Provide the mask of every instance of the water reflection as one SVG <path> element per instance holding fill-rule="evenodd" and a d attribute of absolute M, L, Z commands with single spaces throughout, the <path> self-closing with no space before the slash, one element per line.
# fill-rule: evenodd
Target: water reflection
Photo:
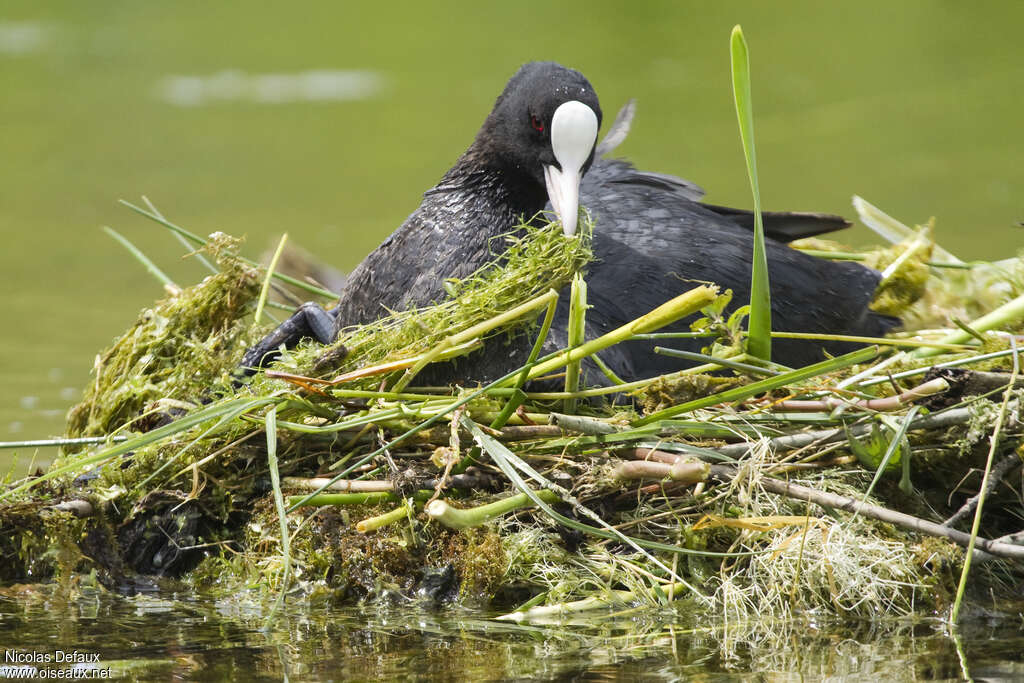
<path fill-rule="evenodd" d="M 1017 618 L 975 617 L 953 634 L 940 620 L 928 619 L 875 622 L 820 623 L 810 618 L 787 623 L 726 623 L 692 610 L 631 609 L 543 625 L 500 623 L 472 611 L 435 612 L 391 607 L 337 608 L 325 603 L 293 602 L 267 633 L 260 630 L 266 611 L 248 596 L 214 597 L 170 590 L 124 598 L 87 590 L 77 600 L 65 601 L 53 587 L 13 587 L 0 590 L 0 619 L 6 648 L 18 651 L 76 650 L 100 655 L 97 665 L 137 680 L 181 678 L 268 680 L 318 680 L 440 678 L 456 680 L 562 679 L 566 676 L 656 680 L 702 677 L 718 680 L 746 680 L 753 671 L 772 680 L 798 678 L 841 680 L 950 680 L 964 676 L 1017 678 L 1024 673 L 1024 636 Z"/>

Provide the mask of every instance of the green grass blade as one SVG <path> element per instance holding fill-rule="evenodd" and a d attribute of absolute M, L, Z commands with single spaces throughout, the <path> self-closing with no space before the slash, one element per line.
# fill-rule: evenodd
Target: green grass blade
<path fill-rule="evenodd" d="M 625 380 L 618 376 L 597 354 L 593 354 L 591 358 L 601 371 L 609 380 L 613 385 L 620 386 L 626 384 Z"/>
<path fill-rule="evenodd" d="M 890 461 L 902 445 L 910 424 L 916 416 L 921 406 L 916 405 L 911 407 L 891 439 L 884 454 L 877 467 L 873 478 L 867 489 L 862 496 L 861 505 L 866 505 L 869 497 L 883 474 L 887 469 Z M 909 463 L 910 453 L 901 453 L 902 463 L 904 467 Z M 853 514 L 853 520 L 859 515 L 860 507 Z M 850 436 L 851 445 L 855 437 Z"/>
<path fill-rule="evenodd" d="M 0 491 L 0 500 L 12 498 L 17 494 L 28 490 L 43 482 L 80 470 L 85 467 L 99 465 L 118 456 L 137 450 L 145 446 L 189 429 L 204 422 L 223 417 L 242 408 L 247 409 L 269 402 L 275 402 L 281 399 L 258 399 L 240 398 L 213 405 L 182 417 L 169 424 L 129 439 L 93 454 L 74 459 L 8 491 Z"/>
<path fill-rule="evenodd" d="M 848 354 L 788 372 L 756 382 L 674 406 L 651 414 L 635 422 L 634 426 L 642 426 L 684 413 L 718 404 L 742 400 L 778 388 L 847 367 L 873 358 L 878 352 L 878 347 L 872 346 L 854 351 Z"/>
<path fill-rule="evenodd" d="M 743 354 L 734 358 L 719 358 L 699 353 L 656 346 L 652 349 L 656 354 L 669 356 L 697 362 L 714 364 L 741 372 L 772 376 L 780 374 L 777 370 L 757 366 L 741 362 L 747 355 Z"/>
<path fill-rule="evenodd" d="M 771 360 L 771 308 L 767 261 L 755 152 L 749 58 L 748 48 L 740 26 L 736 25 L 732 32 L 730 41 L 733 90 L 743 149 L 753 197 L 755 224 L 752 263 L 748 350 L 752 356 L 765 360 Z"/>
<path fill-rule="evenodd" d="M 0 449 L 33 448 L 33 449 L 53 447 L 58 447 L 82 445 L 97 445 L 107 443 L 119 443 L 127 440 L 131 437 L 121 435 L 115 436 L 104 436 L 88 437 L 41 439 L 5 442 L 0 442 Z"/>
<path fill-rule="evenodd" d="M 542 324 L 526 362 L 516 377 L 515 386 L 511 388 L 505 404 L 499 413 L 489 426 L 494 429 L 499 429 L 504 426 L 521 404 L 528 398 L 521 388 L 526 381 L 530 370 L 537 362 L 541 351 L 550 331 L 557 308 L 558 298 L 549 301 Z M 474 446 L 468 453 L 452 470 L 452 474 L 461 474 L 478 460 L 480 453 L 480 446 Z"/>
<path fill-rule="evenodd" d="M 139 249 L 126 238 L 119 233 L 108 226 L 104 226 L 103 229 L 106 233 L 118 242 L 134 256 L 146 269 L 150 273 L 163 284 L 165 288 L 175 291 L 180 291 L 180 288 L 154 263 Z"/>
<path fill-rule="evenodd" d="M 287 514 L 283 497 L 278 467 L 277 450 L 278 443 L 276 423 L 277 411 L 277 405 L 272 405 L 267 412 L 265 420 L 268 465 L 273 491 L 274 502 L 279 519 L 281 538 L 281 550 L 283 561 L 283 575 L 281 581 L 281 586 L 274 604 L 264 623 L 264 630 L 269 630 L 274 618 L 282 606 L 285 594 L 289 585 L 291 569 L 290 536 L 287 520 Z"/>
<path fill-rule="evenodd" d="M 529 372 L 536 363 L 539 357 L 544 344 L 549 334 L 557 307 L 557 299 L 550 302 L 546 311 L 542 324 L 528 358 L 521 371 L 516 377 L 514 388 L 516 391 L 520 391 L 522 386 L 527 382 Z"/>
<path fill-rule="evenodd" d="M 194 247 L 184 236 L 177 232 L 171 231 L 171 233 L 180 244 L 189 252 L 193 252 L 195 257 L 208 270 L 212 273 L 218 273 L 219 269 L 202 254 L 194 252 Z M 142 200 L 154 215 L 161 216 L 162 214 L 148 197 L 143 194 Z"/>
<path fill-rule="evenodd" d="M 979 533 L 981 519 L 989 487 L 989 479 L 995 454 L 1000 445 L 1003 426 L 1007 416 L 1010 400 L 1015 394 L 1013 389 L 1017 378 L 1020 374 L 1020 365 L 1016 342 L 1011 337 L 1011 342 L 1014 353 L 1012 370 L 990 439 L 990 447 L 987 457 L 980 486 L 971 529 L 970 541 L 966 550 L 964 560 L 951 614 L 951 620 L 953 624 L 957 624 L 969 574 L 976 541 Z"/>
<path fill-rule="evenodd" d="M 444 352 L 470 342 L 475 339 L 482 338 L 491 331 L 518 319 L 539 308 L 549 306 L 558 299 L 558 293 L 552 289 L 516 307 L 503 312 L 485 321 L 479 323 L 446 338 L 429 351 L 421 356 L 419 360 L 401 376 L 390 390 L 401 393 L 423 367 L 443 357 Z"/>
<path fill-rule="evenodd" d="M 572 349 L 584 343 L 585 339 L 585 319 L 587 304 L 587 287 L 585 281 L 580 273 L 576 273 L 571 284 L 567 348 Z M 567 364 L 564 386 L 564 390 L 568 393 L 576 392 L 579 388 L 580 370 L 581 360 L 574 360 Z M 568 398 L 563 400 L 563 412 L 570 413 L 575 412 L 577 399 L 573 398 Z"/>
<path fill-rule="evenodd" d="M 207 244 L 207 240 L 169 221 L 161 215 L 153 213 L 124 200 L 119 200 L 120 203 L 132 210 L 160 224 L 187 239 L 199 248 Z M 314 294 L 333 300 L 338 298 L 338 294 L 280 273 L 275 273 L 274 278 Z M 240 256 L 241 260 L 251 266 L 259 267 L 258 263 L 250 259 Z"/>
<path fill-rule="evenodd" d="M 231 405 L 232 409 L 219 414 L 217 422 L 210 426 L 180 449 L 172 456 L 164 460 L 160 466 L 135 486 L 133 490 L 142 491 L 150 481 L 154 480 L 173 465 L 188 451 L 204 439 L 219 432 L 223 428 L 232 421 L 241 417 L 247 412 L 266 405 L 280 403 L 285 399 L 281 396 L 271 395 L 271 396 L 248 399 L 243 400 L 239 406 L 237 399 L 229 401 L 224 405 Z"/>
<path fill-rule="evenodd" d="M 897 346 L 917 348 L 931 348 L 949 352 L 963 352 L 971 349 L 961 344 L 945 343 L 911 339 L 897 339 L 882 337 L 818 333 L 807 333 L 772 331 L 772 337 L 776 339 L 802 339 L 820 341 L 833 341 L 850 342 L 858 344 L 867 344 Z"/>
<path fill-rule="evenodd" d="M 269 294 L 270 284 L 280 258 L 288 238 L 288 234 L 284 232 L 267 268 L 266 273 L 261 289 L 254 317 L 254 324 L 259 324 Z"/>
<path fill-rule="evenodd" d="M 316 490 L 296 500 L 294 496 L 289 501 L 289 513 L 306 504 L 316 496 L 321 494 L 335 482 L 346 477 L 354 470 L 366 464 L 385 451 L 393 448 L 415 434 L 439 421 L 460 407 L 479 397 L 484 395 L 489 391 L 518 376 L 523 372 L 523 368 L 517 368 L 500 378 L 455 400 L 431 417 L 415 425 L 350 465 Z"/>

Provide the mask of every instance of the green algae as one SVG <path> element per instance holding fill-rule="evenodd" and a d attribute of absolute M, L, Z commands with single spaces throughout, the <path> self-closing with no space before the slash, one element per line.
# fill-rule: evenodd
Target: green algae
<path fill-rule="evenodd" d="M 722 409 L 706 404 L 699 418 L 645 424 L 637 408 L 582 402 L 582 435 L 546 424 L 564 402 L 506 388 L 484 392 L 437 425 L 420 425 L 469 396 L 468 390 L 418 389 L 389 391 L 402 368 L 331 386 L 259 373 L 246 385 L 235 385 L 232 371 L 245 345 L 266 331 L 248 322 L 261 276 L 238 258 L 230 241 L 217 241 L 221 273 L 156 305 L 108 352 L 85 402 L 71 416 L 69 433 L 132 433 L 126 444 L 65 456 L 55 492 L 65 496 L 77 462 L 100 468 L 77 485 L 97 502 L 98 516 L 65 540 L 20 526 L 13 534 L 28 540 L 19 553 L 57 571 L 47 552 L 68 544 L 96 549 L 82 538 L 92 532 L 114 549 L 108 556 L 85 552 L 62 563 L 112 579 L 135 572 L 180 575 L 191 585 L 228 592 L 247 589 L 269 597 L 285 588 L 278 513 L 271 502 L 263 413 L 271 404 L 277 413 L 279 471 L 285 477 L 341 476 L 388 482 L 401 500 L 444 479 L 446 464 L 466 456 L 474 444 L 466 431 L 449 427 L 466 416 L 483 427 L 504 416 L 513 427 L 489 431 L 549 483 L 571 493 L 565 512 L 586 520 L 586 511 L 630 530 L 630 539 L 659 543 L 679 554 L 632 555 L 626 543 L 602 541 L 557 522 L 541 510 L 522 511 L 460 533 L 431 522 L 418 504 L 371 533 L 359 533 L 356 522 L 393 511 L 396 505 L 303 508 L 287 515 L 293 590 L 333 604 L 418 599 L 478 606 L 567 603 L 617 591 L 665 600 L 681 585 L 664 568 L 672 565 L 689 582 L 703 587 L 684 598 L 741 618 L 765 607 L 783 618 L 796 608 L 841 613 L 907 613 L 915 595 L 941 604 L 946 592 L 926 593 L 925 566 L 906 535 L 880 523 L 839 524 L 826 509 L 751 492 L 783 455 L 761 446 L 757 435 L 799 434 L 804 423 L 772 414 L 759 400 Z M 588 239 L 565 240 L 555 229 L 525 228 L 494 247 L 509 250 L 466 281 L 448 283 L 449 300 L 418 311 L 399 312 L 367 327 L 346 330 L 331 351 L 308 343 L 285 354 L 275 368 L 314 379 L 429 353 L 451 337 L 569 281 L 591 258 Z M 623 483 L 607 475 L 614 463 L 633 451 L 652 448 L 708 454 L 722 442 L 707 442 L 709 424 L 718 436 L 752 439 L 742 463 L 747 479 L 736 485 L 706 482 L 700 495 L 670 482 Z M 724 373 L 656 378 L 640 389 L 636 406 L 650 414 L 750 382 Z M 806 485 L 858 497 L 869 477 L 853 464 L 788 475 Z M 935 467 L 943 454 L 944 483 L 973 464 L 992 420 L 990 412 L 978 417 L 969 458 L 948 458 L 955 442 L 922 451 L 916 467 Z M 513 486 L 480 457 L 477 465 L 495 488 L 438 490 L 459 507 L 473 507 L 507 496 Z M 747 517 L 805 516 L 807 525 L 751 533 L 749 529 L 699 526 L 706 513 L 747 524 Z M 778 394 L 811 397 L 872 366 L 864 364 L 777 389 Z M 705 312 L 728 345 L 742 344 L 741 315 L 721 320 L 722 297 Z M 879 502 L 922 513 L 937 500 L 897 494 L 883 481 Z M 861 386 L 859 396 L 882 397 L 912 387 L 915 379 Z M 496 325 L 493 335 L 532 330 L 536 313 Z M 840 412 L 817 416 L 817 423 L 843 427 L 849 419 Z M 935 361 L 905 357 L 891 372 L 908 371 Z M 937 433 L 909 434 L 913 449 L 922 449 Z M 1007 346 L 1006 337 L 991 333 L 980 351 Z M 800 600 L 770 588 L 801 582 Z M 180 557 L 153 542 L 160 538 L 189 549 Z M 1006 529 L 1005 515 L 994 515 L 986 528 L 994 534 Z M 829 456 L 850 463 L 848 444 Z M 412 429 L 409 440 L 396 445 L 389 440 Z M 805 556 L 791 554 L 801 536 Z M 202 313 L 183 311 L 191 299 Z M 854 409 L 853 419 L 871 419 Z"/>
<path fill-rule="evenodd" d="M 132 425 L 144 414 L 188 406 L 205 392 L 223 388 L 230 380 L 230 373 L 249 337 L 245 314 L 259 292 L 258 271 L 245 265 L 237 256 L 239 241 L 218 233 L 203 250 L 215 258 L 221 270 L 196 285 L 170 294 L 142 313 L 132 327 L 108 349 L 99 355 L 93 369 L 93 379 L 86 389 L 82 400 L 69 414 L 66 435 L 70 437 L 108 435 Z"/>

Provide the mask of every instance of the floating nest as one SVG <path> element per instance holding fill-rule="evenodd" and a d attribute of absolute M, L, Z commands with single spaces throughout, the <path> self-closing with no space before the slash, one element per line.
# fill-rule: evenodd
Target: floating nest
<path fill-rule="evenodd" d="M 450 281 L 445 301 L 345 331 L 334 348 L 302 344 L 248 383 L 234 373 L 243 350 L 268 329 L 252 320 L 267 274 L 238 256 L 238 242 L 218 234 L 201 246 L 217 263 L 218 272 L 159 301 L 97 360 L 93 381 L 70 415 L 61 458 L 47 471 L 0 488 L 0 581 L 74 580 L 90 573 L 111 590 L 128 591 L 159 576 L 222 589 L 323 597 L 336 601 L 417 601 L 487 606 L 514 620 L 538 619 L 615 604 L 680 602 L 737 620 L 807 613 L 878 617 L 948 609 L 967 558 L 972 560 L 968 586 L 980 596 L 1011 594 L 1020 582 L 1021 485 L 1021 422 L 1016 346 L 1022 318 L 1020 261 L 948 268 L 913 240 L 865 255 L 881 268 L 897 263 L 880 290 L 880 307 L 911 322 L 913 330 L 808 368 L 776 368 L 738 354 L 734 326 L 721 321 L 714 288 L 698 287 L 624 328 L 570 351 L 532 359 L 521 370 L 484 386 L 417 387 L 417 374 L 427 366 L 469 353 L 498 335 L 529 334 L 543 342 L 545 310 L 592 258 L 587 234 L 567 239 L 556 229 L 522 227 L 494 245 L 495 262 L 464 281 Z M 573 386 L 573 364 L 610 346 L 700 311 L 709 352 L 733 355 L 666 376 L 603 389 Z M 531 380 L 570 368 L 565 391 L 532 392 Z M 965 303 L 955 294 L 985 290 L 984 306 Z M 999 276 L 999 296 L 986 285 Z"/>

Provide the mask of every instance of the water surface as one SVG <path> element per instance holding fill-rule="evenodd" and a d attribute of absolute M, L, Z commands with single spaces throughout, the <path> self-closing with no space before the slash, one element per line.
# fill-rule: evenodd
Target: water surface
<path fill-rule="evenodd" d="M 408 214 L 469 142 L 507 78 L 524 60 L 554 59 L 583 70 L 598 89 L 608 117 L 630 96 L 639 100 L 638 120 L 621 151 L 647 169 L 684 175 L 704 186 L 715 203 L 748 205 L 748 189 L 732 106 L 727 45 L 732 25 L 742 23 L 752 50 L 756 136 L 765 207 L 850 213 L 850 195 L 859 194 L 910 224 L 935 216 L 938 241 L 963 258 L 1004 259 L 1020 248 L 1024 173 L 1020 119 L 1024 60 L 1018 44 L 1024 4 L 931 2 L 789 3 L 570 2 L 458 3 L 447 0 L 413 4 L 309 2 L 300 6 L 154 3 L 7 0 L 0 9 L 0 230 L 5 237 L 0 253 L 0 441 L 48 437 L 63 432 L 63 416 L 89 378 L 93 358 L 162 292 L 159 284 L 99 229 L 108 224 L 126 235 L 181 284 L 195 282 L 203 272 L 165 232 L 116 204 L 145 194 L 171 219 L 203 235 L 218 229 L 247 237 L 247 254 L 258 256 L 283 233 L 340 268 L 351 268 Z M 763 624 L 736 631 L 714 624 L 714 615 L 630 613 L 553 626 L 502 627 L 480 615 L 295 607 L 266 634 L 259 631 L 264 612 L 256 607 L 174 592 L 126 598 L 95 595 L 71 603 L 9 590 L 0 597 L 0 632 L 4 647 L 87 649 L 129 678 L 165 680 L 169 677 L 227 679 L 255 672 L 268 679 L 329 680 L 410 675 L 463 679 L 579 676 L 616 678 L 748 680 L 751 671 L 768 680 L 949 680 L 969 672 L 979 678 L 1020 678 L 1020 619 L 970 620 L 956 639 L 938 622 L 787 626 L 787 648 L 761 649 L 736 636 L 778 628 Z M 49 460 L 51 452 L 19 449 L 14 474 Z M 0 473 L 12 468 L 12 451 L 0 451 Z M 854 245 L 872 239 L 862 227 L 848 236 Z"/>
<path fill-rule="evenodd" d="M 146 195 L 173 220 L 203 235 L 219 229 L 248 237 L 247 252 L 256 257 L 284 233 L 340 268 L 351 268 L 405 217 L 469 142 L 507 78 L 524 60 L 555 59 L 583 70 L 593 82 L 610 116 L 630 96 L 640 101 L 636 125 L 621 150 L 646 169 L 682 174 L 705 186 L 713 202 L 748 205 L 748 190 L 732 107 L 727 44 L 732 25 L 742 22 L 752 50 L 757 145 L 765 207 L 826 210 L 850 215 L 849 197 L 856 192 L 911 224 L 935 216 L 939 241 L 963 258 L 1003 258 L 1020 247 L 1024 174 L 1020 117 L 1024 68 L 1016 29 L 1024 22 L 1024 5 L 1009 3 L 788 3 L 783 7 L 758 2 L 696 3 L 539 2 L 471 5 L 446 1 L 395 8 L 377 3 L 304 2 L 301 11 L 270 6 L 214 7 L 198 2 L 146 3 L 7 0 L 0 11 L 0 116 L 0 230 L 6 236 L 0 258 L 5 294 L 0 300 L 0 441 L 60 434 L 63 414 L 87 379 L 93 357 L 161 293 L 161 286 L 98 228 L 110 224 L 134 241 L 179 283 L 190 284 L 203 273 L 168 235 L 115 203 Z M 848 238 L 855 243 L 871 239 L 861 228 Z M 24 471 L 33 453 L 21 453 L 18 471 Z"/>
<path fill-rule="evenodd" d="M 936 619 L 830 623 L 811 618 L 779 624 L 731 624 L 682 610 L 625 609 L 545 624 L 514 624 L 494 621 L 489 613 L 432 611 L 407 607 L 338 608 L 323 604 L 293 603 L 264 631 L 265 609 L 244 594 L 221 598 L 171 590 L 125 598 L 88 592 L 68 604 L 52 590 L 16 588 L 0 591 L 0 625 L 5 649 L 23 653 L 65 651 L 98 655 L 97 668 L 110 668 L 112 676 L 139 680 L 291 680 L 314 681 L 371 680 L 676 680 L 742 681 L 754 680 L 943 681 L 972 676 L 977 680 L 1014 680 L 1024 676 L 1024 634 L 1018 621 L 972 616 L 955 632 Z"/>

